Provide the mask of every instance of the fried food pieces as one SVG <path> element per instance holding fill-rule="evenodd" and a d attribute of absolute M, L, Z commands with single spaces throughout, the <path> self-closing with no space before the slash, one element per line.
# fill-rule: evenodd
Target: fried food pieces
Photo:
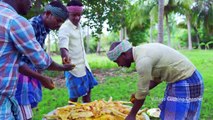
<path fill-rule="evenodd" d="M 94 101 L 90 103 L 83 104 L 77 103 L 71 103 L 75 105 L 71 105 L 60 108 L 58 108 L 53 115 L 47 115 L 44 117 L 48 120 L 124 120 L 126 116 L 127 116 L 131 109 L 131 107 L 123 104 L 128 102 L 118 101 L 112 101 L 112 99 L 108 100 L 110 101 L 98 100 Z M 144 113 L 139 111 L 136 117 L 137 117 L 137 120 L 145 120 L 145 119 L 142 114 L 142 113 Z"/>

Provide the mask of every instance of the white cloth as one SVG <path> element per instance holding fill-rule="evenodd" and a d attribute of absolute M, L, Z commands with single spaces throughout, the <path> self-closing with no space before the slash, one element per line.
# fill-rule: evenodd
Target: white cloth
<path fill-rule="evenodd" d="M 110 60 L 113 61 L 117 60 L 118 58 L 122 53 L 127 51 L 132 48 L 132 46 L 127 40 L 123 40 L 120 42 L 121 43 L 117 45 L 114 49 L 107 52 L 107 55 Z"/>
<path fill-rule="evenodd" d="M 21 116 L 21 120 L 27 120 L 32 118 L 33 117 L 33 113 L 32 110 L 31 105 L 25 105 L 23 106 L 19 106 L 19 110 L 21 111 L 20 114 Z"/>
<path fill-rule="evenodd" d="M 71 63 L 76 65 L 76 67 L 72 70 L 70 72 L 77 77 L 81 77 L 85 75 L 86 75 L 86 67 L 88 68 L 91 73 L 91 70 L 86 59 L 86 55 L 84 46 L 83 37 L 83 32 L 81 27 L 79 23 L 78 27 L 76 27 L 68 18 L 62 25 L 59 30 L 58 37 L 59 35 L 59 48 L 66 48 L 69 52 L 70 57 L 71 59 Z"/>

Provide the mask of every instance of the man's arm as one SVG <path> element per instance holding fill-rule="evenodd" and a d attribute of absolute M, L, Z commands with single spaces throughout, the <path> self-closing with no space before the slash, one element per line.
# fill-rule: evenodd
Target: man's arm
<path fill-rule="evenodd" d="M 71 63 L 71 59 L 70 59 L 68 50 L 65 48 L 60 48 L 61 56 L 63 65 L 64 64 L 70 64 Z"/>
<path fill-rule="evenodd" d="M 153 89 L 155 87 L 161 83 L 162 81 L 158 78 L 153 78 L 155 79 L 150 81 L 149 90 Z"/>
<path fill-rule="evenodd" d="M 39 80 L 44 87 L 50 89 L 50 90 L 54 88 L 54 84 L 51 78 L 47 77 L 48 76 L 43 76 L 43 75 L 39 73 L 34 71 L 31 69 L 25 64 L 23 64 L 23 65 L 19 67 L 19 72 L 24 75 L 35 78 L 35 79 Z"/>
<path fill-rule="evenodd" d="M 47 55 L 36 40 L 33 28 L 32 27 L 28 20 L 22 17 L 18 17 L 16 20 L 12 20 L 10 23 L 10 36 L 18 52 L 23 54 L 28 57 L 29 60 L 34 64 L 37 69 L 44 69 L 48 68 L 51 63 L 52 63 L 52 59 Z"/>
<path fill-rule="evenodd" d="M 70 33 L 67 31 L 71 31 L 70 30 L 69 26 L 63 24 L 59 29 L 58 34 L 59 41 L 58 46 L 59 46 L 62 60 L 62 63 L 65 64 L 71 63 L 71 59 L 70 57 L 72 56 L 69 56 L 69 45 L 71 40 L 70 37 Z"/>
<path fill-rule="evenodd" d="M 136 99 L 134 93 L 131 97 L 131 101 L 133 104 L 133 105 L 132 109 L 130 113 L 125 120 L 133 120 L 137 119 L 135 118 L 137 113 L 142 106 L 143 106 L 145 99 L 146 98 L 139 100 Z M 159 80 L 156 81 L 152 80 L 150 81 L 149 90 L 150 90 L 157 86 L 157 85 L 161 83 L 161 81 Z"/>
<path fill-rule="evenodd" d="M 30 23 L 25 19 L 21 17 L 16 20 L 12 21 L 11 22 L 11 26 L 10 31 L 11 37 L 13 41 L 15 46 L 19 52 L 23 53 L 32 63 L 37 68 L 35 69 L 39 69 L 44 70 L 42 69 L 56 70 L 63 71 L 72 70 L 74 66 L 69 64 L 70 65 L 63 65 L 63 66 L 58 64 L 53 61 L 52 60 L 50 57 L 43 49 L 37 41 L 35 37 L 34 31 Z"/>
<path fill-rule="evenodd" d="M 132 108 L 129 114 L 125 119 L 126 120 L 136 120 L 136 115 L 139 110 L 142 106 L 144 104 L 145 98 L 140 100 L 134 99 L 134 103 Z"/>
<path fill-rule="evenodd" d="M 60 65 L 53 61 L 47 69 L 47 70 L 58 71 L 68 71 L 74 69 L 75 65 L 70 64 L 70 62 L 65 63 L 64 65 Z"/>
<path fill-rule="evenodd" d="M 159 84 L 155 82 L 155 81 L 150 80 L 153 79 L 152 74 L 153 62 L 151 58 L 147 57 L 139 61 L 136 61 L 137 69 L 136 67 L 138 74 L 139 72 L 140 78 L 140 79 L 138 83 L 138 89 L 135 95 L 131 96 L 134 98 L 133 103 L 134 104 L 129 114 L 126 118 L 126 120 L 134 120 L 136 119 L 136 115 L 137 113 L 144 103 L 147 93 L 148 95 L 149 90 L 153 88 Z"/>

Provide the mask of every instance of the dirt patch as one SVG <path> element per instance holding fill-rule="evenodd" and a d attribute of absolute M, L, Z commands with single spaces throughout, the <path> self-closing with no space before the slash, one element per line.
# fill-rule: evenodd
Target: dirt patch
<path fill-rule="evenodd" d="M 112 77 L 117 75 L 116 71 L 118 71 L 118 69 L 112 69 L 102 70 L 98 69 L 93 71 L 93 75 L 98 79 L 99 83 L 104 83 L 106 79 L 106 77 Z"/>
<path fill-rule="evenodd" d="M 117 68 L 115 69 L 111 69 L 103 70 L 101 69 L 93 70 L 93 74 L 97 79 L 99 83 L 104 83 L 106 79 L 106 77 L 115 76 L 119 73 L 116 72 L 120 70 Z M 64 74 L 62 73 L 57 76 L 58 77 L 53 78 L 53 82 L 54 82 L 56 87 L 59 88 L 65 87 L 66 82 L 64 76 Z"/>
<path fill-rule="evenodd" d="M 56 78 L 53 78 L 53 81 L 56 87 L 59 88 L 65 87 L 66 83 L 64 76 L 64 74 L 63 73 L 59 74 Z"/>

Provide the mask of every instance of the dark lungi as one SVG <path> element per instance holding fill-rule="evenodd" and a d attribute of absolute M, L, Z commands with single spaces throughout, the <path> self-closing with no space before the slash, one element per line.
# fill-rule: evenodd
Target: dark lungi
<path fill-rule="evenodd" d="M 88 93 L 90 89 L 91 89 L 98 84 L 98 83 L 91 72 L 86 68 L 86 75 L 82 77 L 77 77 L 73 75 L 69 72 L 66 71 L 65 73 L 66 85 L 68 89 L 69 94 L 69 98 L 77 98 L 82 96 L 86 94 L 87 94 L 87 91 Z"/>
<path fill-rule="evenodd" d="M 174 83 L 171 83 L 167 84 L 167 87 L 165 93 L 164 98 L 162 102 L 159 106 L 160 110 L 161 108 L 161 113 L 160 118 L 163 120 L 198 120 L 200 115 L 201 106 L 204 88 L 202 77 L 198 71 L 196 70 L 191 77 L 188 78 L 183 80 L 178 81 Z"/>

